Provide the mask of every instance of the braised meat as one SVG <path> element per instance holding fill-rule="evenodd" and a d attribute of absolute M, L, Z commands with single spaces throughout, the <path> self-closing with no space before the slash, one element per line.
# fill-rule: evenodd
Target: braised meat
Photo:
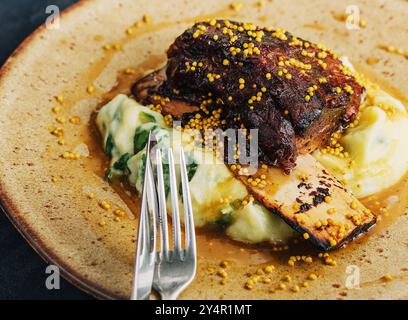
<path fill-rule="evenodd" d="M 159 99 L 172 106 L 165 106 L 163 112 L 181 118 L 187 125 L 195 114 L 199 113 L 201 119 L 210 118 L 218 110 L 221 121 L 214 123 L 221 128 L 242 127 L 249 129 L 258 129 L 259 153 L 261 162 L 283 168 L 287 172 L 293 169 L 298 155 L 308 153 L 325 144 L 333 133 L 345 127 L 355 118 L 365 90 L 334 53 L 320 44 L 314 44 L 299 38 L 281 29 L 264 28 L 251 24 L 222 20 L 211 21 L 198 23 L 178 37 L 168 50 L 168 63 L 164 69 L 157 71 L 138 81 L 133 88 L 134 95 L 144 103 L 156 104 Z"/>
<path fill-rule="evenodd" d="M 338 181 L 334 178 L 310 155 L 299 155 L 296 168 L 288 175 L 277 168 L 264 166 L 258 170 L 255 176 L 248 177 L 239 170 L 233 170 L 235 175 L 247 188 L 254 197 L 274 214 L 282 219 L 315 247 L 322 251 L 331 251 L 343 246 L 370 229 L 376 224 L 376 216 L 360 202 Z M 267 186 L 251 184 L 251 179 L 262 177 L 270 182 Z"/>

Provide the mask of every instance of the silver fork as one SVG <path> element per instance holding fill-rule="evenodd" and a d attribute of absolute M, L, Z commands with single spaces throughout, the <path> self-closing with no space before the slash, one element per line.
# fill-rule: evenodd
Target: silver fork
<path fill-rule="evenodd" d="M 157 196 L 150 159 L 150 155 L 151 133 L 148 139 L 146 155 L 144 182 L 139 220 L 137 247 L 134 276 L 131 296 L 131 300 L 148 300 L 152 289 L 156 255 L 157 235 L 156 221 L 158 212 L 157 201 Z"/>
<path fill-rule="evenodd" d="M 181 183 L 184 209 L 185 241 L 185 247 L 182 246 L 179 206 L 176 176 L 173 152 L 170 148 L 167 151 L 169 170 L 169 177 L 171 204 L 172 221 L 173 249 L 170 248 L 167 218 L 167 211 L 165 190 L 162 159 L 162 153 L 159 149 L 156 151 L 157 173 L 157 193 L 158 195 L 160 248 L 156 258 L 156 265 L 153 283 L 153 287 L 160 295 L 163 300 L 176 300 L 180 293 L 191 283 L 195 276 L 197 261 L 195 231 L 187 171 L 184 151 L 180 149 L 180 167 Z"/>

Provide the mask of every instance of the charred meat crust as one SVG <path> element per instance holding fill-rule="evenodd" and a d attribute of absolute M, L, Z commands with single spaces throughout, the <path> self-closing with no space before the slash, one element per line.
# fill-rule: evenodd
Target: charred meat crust
<path fill-rule="evenodd" d="M 264 152 L 264 162 L 273 163 L 277 159 L 281 159 L 280 163 L 283 167 L 292 169 L 297 157 L 297 150 L 295 146 L 295 133 L 289 121 L 283 117 L 281 113 L 276 108 L 269 108 L 266 106 L 261 106 L 251 112 L 243 113 L 241 119 L 245 123 L 249 123 L 256 128 L 263 128 L 263 130 L 259 130 L 258 137 L 259 148 Z M 267 157 L 272 154 L 275 156 L 271 158 Z M 273 123 L 276 125 L 267 125 Z M 265 161 L 266 157 L 269 160 Z"/>
<path fill-rule="evenodd" d="M 313 44 L 280 29 L 274 30 L 247 24 L 223 20 L 197 23 L 178 37 L 168 50 L 168 63 L 165 69 L 156 72 L 137 82 L 133 88 L 134 95 L 143 102 L 153 103 L 152 97 L 157 96 L 169 98 L 171 103 L 175 102 L 198 106 L 211 95 L 211 105 L 207 105 L 208 110 L 222 107 L 222 117 L 229 120 L 223 126 L 229 128 L 242 125 L 248 129 L 259 129 L 259 142 L 261 161 L 269 165 L 276 165 L 288 172 L 293 169 L 298 155 L 308 153 L 325 144 L 333 132 L 339 130 L 353 120 L 358 110 L 364 90 L 331 51 L 320 45 Z M 196 110 L 201 113 L 205 116 L 203 110 Z M 231 123 L 238 120 L 239 124 Z"/>
<path fill-rule="evenodd" d="M 187 118 L 189 115 L 197 113 L 200 109 L 193 103 L 189 103 L 185 100 L 178 99 L 173 95 L 165 94 L 161 93 L 162 89 L 161 89 L 166 79 L 165 67 L 147 75 L 138 81 L 132 86 L 131 90 L 136 99 L 143 104 L 152 104 L 161 103 L 162 113 L 164 115 L 171 114 L 174 119 L 181 120 Z M 161 98 L 165 96 L 172 99 L 167 102 Z"/>
<path fill-rule="evenodd" d="M 366 223 L 365 223 L 357 227 L 345 238 L 338 244 L 334 246 L 331 246 L 329 241 L 325 238 L 323 238 L 312 235 L 309 240 L 310 244 L 320 251 L 326 252 L 330 252 L 346 246 L 346 245 L 370 230 L 376 223 L 376 218 L 374 217 Z M 276 208 L 268 208 L 272 213 L 279 217 L 283 220 L 298 233 L 303 234 L 309 230 L 304 228 L 298 223 L 294 220 L 290 219 L 283 214 Z"/>
<path fill-rule="evenodd" d="M 143 103 L 150 103 L 152 99 L 151 95 L 157 93 L 159 88 L 162 86 L 166 79 L 165 68 L 161 69 L 153 72 L 147 75 L 138 81 L 133 85 L 131 90 L 133 94 L 137 100 Z"/>
<path fill-rule="evenodd" d="M 255 198 L 273 213 L 282 219 L 295 230 L 303 235 L 308 242 L 322 251 L 331 251 L 343 246 L 376 224 L 376 216 L 364 207 L 341 183 L 329 175 L 323 167 L 310 155 L 299 155 L 296 168 L 288 175 L 283 174 L 281 170 L 271 167 L 260 167 L 255 175 L 249 176 L 244 175 L 237 170 L 233 171 L 235 175 Z M 252 183 L 256 179 L 263 177 L 267 185 Z"/>

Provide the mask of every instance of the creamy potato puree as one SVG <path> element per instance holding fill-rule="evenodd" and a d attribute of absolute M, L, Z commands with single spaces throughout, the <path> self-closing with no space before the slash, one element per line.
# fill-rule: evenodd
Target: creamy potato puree
<path fill-rule="evenodd" d="M 198 227 L 209 226 L 216 226 L 224 228 L 227 235 L 235 240 L 249 243 L 270 242 L 274 243 L 285 242 L 296 234 L 291 228 L 262 205 L 251 199 L 245 186 L 235 178 L 223 162 L 213 163 L 213 154 L 194 147 L 189 136 L 180 132 L 174 134 L 173 129 L 165 127 L 162 115 L 143 106 L 124 95 L 119 95 L 101 109 L 97 117 L 97 125 L 104 139 L 105 150 L 108 155 L 112 157 L 111 166 L 107 173 L 109 177 L 127 175 L 130 183 L 140 192 L 143 184 L 143 174 L 145 162 L 145 144 L 149 130 L 153 131 L 157 139 L 157 144 L 161 150 L 171 146 L 178 160 L 179 150 L 177 146 L 183 145 L 186 154 L 187 168 L 190 181 L 190 185 L 195 222 Z M 164 173 L 166 181 L 166 167 L 164 167 Z"/>
<path fill-rule="evenodd" d="M 366 100 L 360 107 L 360 121 L 352 128 L 348 128 L 342 135 L 339 141 L 349 155 L 346 159 L 335 155 L 318 151 L 314 152 L 314 157 L 324 165 L 332 174 L 345 183 L 357 198 L 365 197 L 379 192 L 392 186 L 405 176 L 408 169 L 408 112 L 402 103 L 370 82 L 366 81 Z"/>

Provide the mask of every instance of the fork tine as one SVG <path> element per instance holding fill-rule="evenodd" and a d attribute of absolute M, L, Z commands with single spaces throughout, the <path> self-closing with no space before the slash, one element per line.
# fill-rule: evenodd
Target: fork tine
<path fill-rule="evenodd" d="M 146 250 L 150 245 L 150 237 L 147 236 L 148 228 L 149 230 L 148 220 L 146 216 L 147 212 L 146 207 L 146 194 L 147 193 L 143 192 L 140 212 L 138 230 L 137 248 L 136 257 L 136 262 L 132 289 L 131 300 L 138 300 L 145 299 L 146 291 L 147 291 L 141 280 L 141 275 L 143 272 L 143 268 L 147 262 L 148 258 L 148 251 Z"/>
<path fill-rule="evenodd" d="M 148 249 L 151 247 L 150 222 L 148 208 L 147 197 L 147 193 L 144 198 L 144 207 L 141 212 L 140 217 L 142 222 L 140 227 L 141 229 L 141 250 L 142 256 L 148 255 L 149 251 Z"/>
<path fill-rule="evenodd" d="M 157 189 L 159 204 L 159 209 L 160 231 L 160 239 L 161 243 L 160 248 L 160 255 L 165 257 L 167 260 L 169 257 L 169 239 L 168 232 L 167 211 L 166 200 L 164 180 L 163 172 L 162 155 L 161 150 L 157 149 L 156 153 L 157 171 L 157 176 L 158 184 Z"/>
<path fill-rule="evenodd" d="M 178 195 L 176 179 L 175 168 L 173 153 L 171 148 L 168 149 L 169 175 L 169 179 L 171 200 L 172 210 L 173 237 L 174 245 L 174 256 L 180 256 L 182 251 L 181 244 L 181 232 L 179 212 L 178 199 Z"/>
<path fill-rule="evenodd" d="M 182 191 L 183 196 L 184 212 L 184 217 L 186 245 L 186 252 L 192 249 L 195 253 L 196 249 L 195 230 L 194 224 L 194 220 L 191 202 L 191 197 L 189 188 L 189 184 L 186 164 L 184 151 L 181 147 L 180 154 L 180 168 Z"/>
<path fill-rule="evenodd" d="M 151 164 L 150 155 L 152 138 L 152 134 L 150 131 L 148 141 L 146 147 L 145 174 L 145 180 L 143 180 L 147 182 L 143 185 L 147 187 L 146 197 L 147 203 L 147 217 L 149 222 L 149 231 L 147 235 L 150 239 L 150 253 L 155 252 L 156 248 L 157 230 L 156 217 L 158 210 L 156 191 L 155 184 Z M 151 227 L 150 225 L 151 221 Z"/>
<path fill-rule="evenodd" d="M 184 205 L 184 210 L 186 243 L 184 251 L 182 248 L 180 218 L 179 203 L 181 196 L 178 195 L 174 158 L 173 151 L 169 148 L 167 151 L 167 155 L 169 167 L 169 176 L 173 231 L 174 247 L 169 253 L 170 259 L 161 259 L 159 255 L 157 257 L 155 274 L 153 287 L 160 295 L 163 300 L 176 300 L 179 295 L 193 280 L 195 276 L 197 267 L 197 262 L 195 233 L 191 201 L 188 184 L 188 177 L 184 152 L 181 148 L 180 153 L 180 161 L 181 183 L 182 193 Z M 157 151 L 158 176 L 158 180 L 162 180 L 162 153 Z M 164 184 L 159 183 L 158 189 L 159 193 L 160 203 L 163 204 L 164 200 Z M 166 212 L 161 209 L 161 214 L 164 218 Z M 161 229 L 168 228 L 167 223 L 163 228 L 163 220 Z"/>
<path fill-rule="evenodd" d="M 156 242 L 156 221 L 155 216 L 157 211 L 156 207 L 157 203 L 154 198 L 154 183 L 150 160 L 150 153 L 151 133 L 149 136 L 146 153 L 145 176 L 144 184 L 142 194 L 142 200 L 139 221 L 137 246 L 136 259 L 133 283 L 131 298 L 133 300 L 143 300 L 148 298 L 151 291 L 153 280 L 154 265 Z"/>
<path fill-rule="evenodd" d="M 149 231 L 148 235 L 151 241 L 150 249 L 150 253 L 156 252 L 157 240 L 157 225 L 156 221 L 158 217 L 158 213 L 157 196 L 153 174 L 151 166 L 150 159 L 146 158 L 146 168 L 148 175 L 147 180 L 148 178 L 148 184 L 149 191 L 147 194 L 147 211 L 149 223 L 151 219 L 151 227 L 149 227 Z"/>

